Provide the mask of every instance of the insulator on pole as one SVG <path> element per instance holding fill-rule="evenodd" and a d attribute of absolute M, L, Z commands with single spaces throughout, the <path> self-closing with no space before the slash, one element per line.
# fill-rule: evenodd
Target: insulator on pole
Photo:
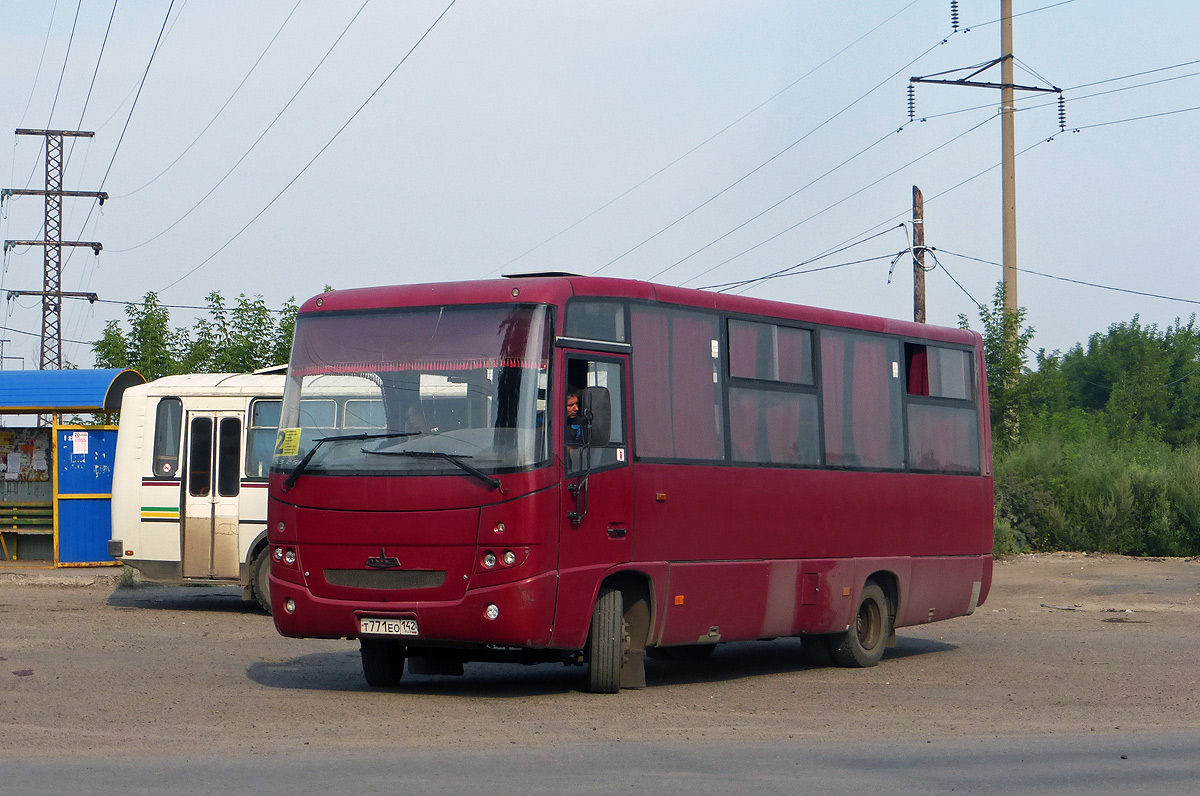
<path fill-rule="evenodd" d="M 909 120 L 910 122 L 915 120 L 915 90 L 913 85 L 910 81 L 907 91 L 908 113 Z"/>
<path fill-rule="evenodd" d="M 1058 95 L 1058 119 L 1061 132 L 1066 130 L 1066 112 L 1065 99 L 1061 92 Z"/>
<path fill-rule="evenodd" d="M 950 4 L 951 22 L 952 28 L 956 33 L 959 28 L 959 13 L 957 0 L 951 0 Z"/>

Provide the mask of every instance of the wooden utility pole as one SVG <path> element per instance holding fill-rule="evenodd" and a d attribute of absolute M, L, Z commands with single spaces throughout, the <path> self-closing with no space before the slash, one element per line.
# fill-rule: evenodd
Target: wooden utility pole
<path fill-rule="evenodd" d="M 912 245 L 913 267 L 914 305 L 914 321 L 921 323 L 926 323 L 926 298 L 924 257 L 925 251 L 925 241 L 923 211 L 923 195 L 918 186 L 914 185 L 912 190 L 913 200 L 913 236 Z"/>
<path fill-rule="evenodd" d="M 98 242 L 63 241 L 61 237 L 62 197 L 87 197 L 100 199 L 101 205 L 107 198 L 107 192 L 62 191 L 63 153 L 63 137 L 92 137 L 94 132 L 17 129 L 15 134 L 43 136 L 46 141 L 46 186 L 44 190 L 6 189 L 0 193 L 0 197 L 15 195 L 40 195 L 45 197 L 45 232 L 43 240 L 5 240 L 4 253 L 16 246 L 44 246 L 44 267 L 43 290 L 38 292 L 42 297 L 43 310 L 42 320 L 40 369 L 62 369 L 61 338 L 61 252 L 62 246 L 89 247 L 98 255 L 103 246 Z"/>

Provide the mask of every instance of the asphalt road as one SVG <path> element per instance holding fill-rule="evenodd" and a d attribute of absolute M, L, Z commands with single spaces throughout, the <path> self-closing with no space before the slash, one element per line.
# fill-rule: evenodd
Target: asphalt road
<path fill-rule="evenodd" d="M 1200 561 L 1063 556 L 1023 558 L 997 565 L 992 597 L 973 616 L 900 631 L 900 642 L 874 670 L 818 669 L 805 665 L 796 640 L 722 646 L 705 664 L 649 663 L 647 689 L 606 696 L 584 693 L 582 668 L 473 664 L 460 679 L 408 675 L 396 690 L 366 688 L 352 642 L 282 639 L 265 616 L 227 589 L 42 585 L 0 580 L 0 794 L 393 793 L 865 793 L 1086 793 L 1200 794 Z"/>

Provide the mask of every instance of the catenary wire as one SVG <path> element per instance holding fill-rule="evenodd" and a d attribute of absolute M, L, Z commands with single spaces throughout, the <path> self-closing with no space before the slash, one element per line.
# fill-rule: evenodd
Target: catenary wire
<path fill-rule="evenodd" d="M 988 117 L 982 121 L 904 164 L 831 204 L 765 239 L 693 276 L 680 284 L 685 285 L 737 259 L 831 210 L 876 185 L 991 122 L 996 117 Z"/>
<path fill-rule="evenodd" d="M 553 241 L 590 219 L 685 159 L 785 93 L 823 67 L 837 58 L 908 9 L 920 0 L 912 1 L 796 79 L 780 90 L 744 113 L 705 139 L 637 183 L 573 223 L 534 246 L 519 254 L 491 271 L 489 275 L 500 271 Z"/>
<path fill-rule="evenodd" d="M 113 249 L 112 253 L 123 253 L 138 249 L 160 238 L 187 218 L 205 202 L 233 173 L 256 148 L 292 104 L 333 52 L 370 1 L 365 0 L 313 69 L 276 115 L 250 146 L 222 177 L 181 216 L 157 234 L 142 242 L 122 249 Z"/>
<path fill-rule="evenodd" d="M 898 225 L 860 239 L 844 243 L 822 253 L 795 264 L 761 276 L 698 288 L 705 290 L 722 290 L 787 275 L 797 269 L 863 244 L 892 232 L 904 225 Z"/>
<path fill-rule="evenodd" d="M 63 60 L 63 65 L 56 88 L 50 111 L 47 120 L 46 129 L 53 129 L 53 117 L 60 94 L 65 73 L 68 63 L 80 12 L 82 5 L 82 0 L 79 0 L 69 36 L 66 50 Z"/>
<path fill-rule="evenodd" d="M 927 49 L 831 116 L 826 119 L 759 165 L 667 225 L 595 270 L 593 274 L 599 273 L 684 220 L 768 165 L 855 106 L 880 88 L 897 75 L 908 69 L 912 65 L 923 58 L 935 49 L 949 41 L 954 32 Z"/>
<path fill-rule="evenodd" d="M 347 120 L 308 162 L 271 200 L 228 240 L 204 260 L 157 292 L 159 294 L 176 285 L 203 267 L 234 241 L 260 217 L 282 196 L 333 143 L 367 105 L 390 80 L 416 49 L 432 31 L 455 3 L 457 0 L 451 0 L 447 6 L 396 65 Z"/>
<path fill-rule="evenodd" d="M 182 150 L 178 156 L 161 171 L 140 187 L 119 196 L 113 197 L 115 199 L 123 199 L 138 193 L 151 185 L 173 168 L 195 145 L 211 127 L 232 102 L 257 68 L 267 54 L 299 7 L 301 0 L 297 0 L 294 6 L 248 71 L 228 98 L 212 118 L 189 144 Z"/>
<path fill-rule="evenodd" d="M 1196 300 L 1179 297 L 1136 290 L 1060 276 L 1027 268 L 1017 267 L 1018 272 L 1027 273 L 1054 280 L 1116 292 L 1189 304 L 1200 305 L 1200 300 Z M 943 248 L 927 247 L 929 251 L 938 252 L 956 257 L 999 267 L 1004 266 L 1000 263 L 955 252 Z"/>
<path fill-rule="evenodd" d="M 783 204 L 826 177 L 862 156 L 895 134 L 901 132 L 905 125 L 897 129 L 889 132 L 866 147 L 807 183 L 798 189 L 719 236 L 693 252 L 671 264 L 649 277 L 649 281 L 653 281 L 683 263 L 751 223 L 767 213 Z"/>

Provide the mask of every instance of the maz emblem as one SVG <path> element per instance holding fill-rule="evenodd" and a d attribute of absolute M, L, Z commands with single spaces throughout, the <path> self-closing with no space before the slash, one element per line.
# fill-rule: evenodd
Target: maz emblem
<path fill-rule="evenodd" d="M 371 557 L 366 560 L 366 566 L 378 569 L 387 569 L 399 567 L 401 563 L 398 558 L 387 556 L 385 551 L 382 547 L 378 557 Z"/>

